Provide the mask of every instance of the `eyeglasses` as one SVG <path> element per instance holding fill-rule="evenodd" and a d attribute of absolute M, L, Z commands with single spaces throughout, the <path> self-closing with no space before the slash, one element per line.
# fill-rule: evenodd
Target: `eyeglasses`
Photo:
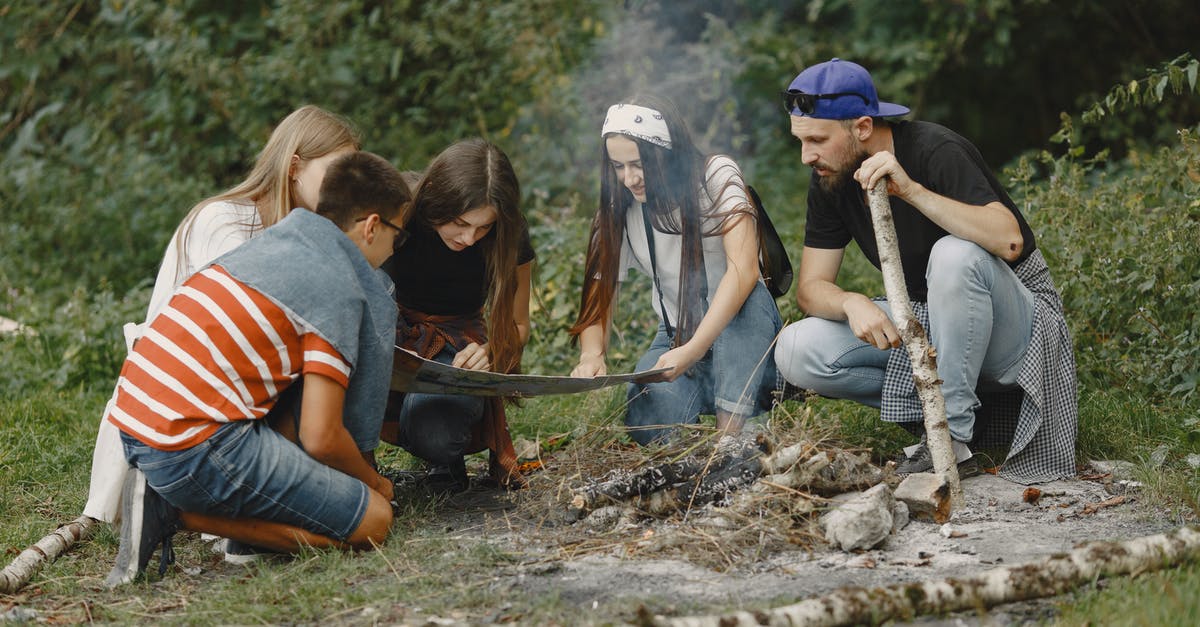
<path fill-rule="evenodd" d="M 409 233 L 401 227 L 381 217 L 378 217 L 381 223 L 395 230 L 395 236 L 393 242 L 393 252 L 398 251 L 408 238 L 409 237 Z M 367 220 L 369 216 L 365 216 L 356 219 L 355 223 L 361 222 Z"/>
<path fill-rule="evenodd" d="M 810 115 L 814 112 L 817 99 L 832 99 L 844 96 L 856 96 L 862 99 L 865 105 L 870 106 L 870 102 L 866 96 L 855 92 L 843 92 L 824 94 L 810 94 L 797 90 L 790 89 L 781 92 L 785 109 L 788 114 L 792 114 L 793 110 L 799 110 L 802 114 Z"/>

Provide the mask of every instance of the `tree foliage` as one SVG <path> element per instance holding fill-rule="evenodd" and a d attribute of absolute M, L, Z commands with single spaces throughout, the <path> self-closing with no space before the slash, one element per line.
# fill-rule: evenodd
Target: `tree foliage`
<path fill-rule="evenodd" d="M 1097 180 L 1150 187 L 1154 176 L 1175 176 L 1180 192 L 1144 194 L 1146 201 L 1170 207 L 1188 193 L 1175 130 L 1196 124 L 1196 62 L 1187 53 L 1200 26 L 1200 9 L 1183 0 L 1156 3 L 1022 0 L 814 0 L 792 4 L 765 0 L 701 1 L 524 0 L 517 2 L 335 0 L 319 4 L 294 0 L 44 0 L 0 5 L 0 313 L 36 327 L 40 336 L 4 339 L 0 366 L 13 373 L 0 386 L 110 384 L 123 349 L 117 323 L 138 318 L 170 231 L 193 203 L 240 180 L 276 121 L 301 104 L 314 103 L 347 116 L 362 129 L 365 146 L 407 169 L 421 169 L 440 148 L 465 136 L 482 135 L 504 147 L 518 170 L 540 260 L 528 370 L 561 373 L 574 356 L 564 332 L 576 309 L 587 222 L 597 201 L 598 127 L 607 106 L 628 93 L 652 88 L 678 101 L 702 147 L 734 156 L 759 191 L 789 247 L 801 248 L 806 175 L 776 94 L 804 66 L 836 56 L 856 60 L 872 70 L 882 98 L 911 106 L 916 116 L 947 124 L 976 142 L 995 167 L 1028 150 L 1048 149 L 1020 170 L 1021 193 L 1040 203 L 1085 199 Z M 637 286 L 623 297 L 617 360 L 632 358 L 654 327 Z M 1068 225 L 1034 209 L 1030 212 L 1050 254 L 1058 233 L 1086 236 L 1086 214 Z M 852 250 L 841 278 L 852 289 L 880 293 L 878 273 Z M 1073 121 L 1069 160 L 1045 140 L 1062 125 L 1060 113 L 1085 110 L 1095 101 L 1102 107 Z M 1066 293 L 1087 293 L 1101 277 L 1086 273 L 1059 278 Z M 1114 186 L 1105 206 L 1134 202 Z M 1082 156 L 1110 149 L 1103 167 Z M 786 298 L 779 302 L 787 319 L 800 314 Z M 1130 164 L 1156 172 L 1137 179 Z M 1078 211 L 1100 210 L 1098 197 Z M 1186 384 L 1188 365 L 1171 385 Z M 1081 332 L 1085 350 L 1096 338 Z"/>

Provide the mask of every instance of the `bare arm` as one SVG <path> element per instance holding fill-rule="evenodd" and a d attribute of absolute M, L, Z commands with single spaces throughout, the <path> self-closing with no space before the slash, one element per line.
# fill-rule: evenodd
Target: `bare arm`
<path fill-rule="evenodd" d="M 760 277 L 758 265 L 758 240 L 754 219 L 746 214 L 729 218 L 730 226 L 722 237 L 727 267 L 708 309 L 693 335 L 686 344 L 664 353 L 657 362 L 656 368 L 668 367 L 672 369 L 663 374 L 664 380 L 671 381 L 682 375 L 696 362 L 701 359 L 741 308 Z"/>
<path fill-rule="evenodd" d="M 796 295 L 797 303 L 805 314 L 831 320 L 846 320 L 856 337 L 881 349 L 899 346 L 901 340 L 899 332 L 883 310 L 863 294 L 843 290 L 835 283 L 844 255 L 844 249 L 825 249 L 804 247 L 799 268 Z"/>
<path fill-rule="evenodd" d="M 345 389 L 334 380 L 321 374 L 310 373 L 304 375 L 304 384 L 301 407 L 299 438 L 306 452 L 319 462 L 356 478 L 390 501 L 394 496 L 391 482 L 383 477 L 366 462 L 343 423 Z"/>
<path fill-rule="evenodd" d="M 605 358 L 609 336 L 609 326 L 613 316 L 616 298 L 614 293 L 614 297 L 610 302 L 609 310 L 601 321 L 586 328 L 579 334 L 580 358 L 578 363 L 571 373 L 572 377 L 587 377 L 602 376 L 607 374 Z M 620 285 L 619 281 L 616 285 Z"/>
<path fill-rule="evenodd" d="M 517 266 L 517 288 L 514 301 L 513 319 L 517 327 L 521 345 L 525 345 L 529 341 L 530 331 L 530 308 L 532 265 L 532 261 Z"/>
<path fill-rule="evenodd" d="M 855 179 L 862 185 L 864 190 L 870 189 L 882 177 L 888 177 L 888 193 L 904 200 L 915 207 L 936 224 L 951 234 L 979 245 L 989 252 L 1007 261 L 1016 261 L 1023 249 L 1023 239 L 1018 221 L 1011 211 L 1000 202 L 994 201 L 982 206 L 971 205 L 937 194 L 910 178 L 891 152 L 881 151 L 869 157 L 855 174 Z"/>

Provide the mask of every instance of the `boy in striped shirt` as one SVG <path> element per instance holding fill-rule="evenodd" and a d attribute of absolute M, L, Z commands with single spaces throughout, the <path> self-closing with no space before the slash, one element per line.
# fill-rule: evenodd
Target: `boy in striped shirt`
<path fill-rule="evenodd" d="M 173 560 L 171 537 L 177 529 L 201 531 L 272 551 L 291 554 L 303 546 L 368 548 L 383 543 L 391 527 L 393 487 L 366 459 L 377 443 L 390 375 L 396 314 L 389 280 L 378 268 L 407 236 L 397 224 L 411 196 L 398 171 L 386 160 L 370 153 L 354 152 L 333 161 L 325 176 L 316 213 L 298 209 L 256 239 L 248 241 L 184 282 L 127 358 L 105 417 L 121 430 L 126 457 L 136 468 L 124 485 L 121 545 L 108 585 L 130 582 L 144 571 L 156 546 L 163 544 L 160 575 Z"/>

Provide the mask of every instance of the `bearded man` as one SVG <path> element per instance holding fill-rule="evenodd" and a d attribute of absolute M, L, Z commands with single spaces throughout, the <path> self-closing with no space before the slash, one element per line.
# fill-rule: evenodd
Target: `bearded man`
<path fill-rule="evenodd" d="M 912 379 L 910 362 L 886 300 L 842 289 L 836 282 L 846 247 L 852 239 L 877 269 L 880 261 L 865 191 L 885 176 L 909 297 L 935 348 L 950 430 L 960 462 L 971 457 L 967 443 L 1009 447 L 1000 475 L 1026 484 L 1073 475 L 1077 414 L 1075 366 L 1060 299 L 1027 221 L 970 142 L 944 126 L 922 121 L 885 121 L 909 113 L 908 107 L 880 101 L 870 74 L 861 65 L 836 58 L 804 69 L 783 94 L 792 134 L 802 142 L 801 160 L 812 169 L 804 243 L 795 298 L 807 317 L 783 329 L 774 355 L 781 375 L 793 385 L 830 397 L 849 399 L 879 408 L 884 421 L 919 425 L 924 418 Z M 923 440 L 900 464 L 899 473 L 926 472 L 933 466 Z M 978 438 L 976 418 L 983 396 L 988 402 L 988 438 Z"/>

